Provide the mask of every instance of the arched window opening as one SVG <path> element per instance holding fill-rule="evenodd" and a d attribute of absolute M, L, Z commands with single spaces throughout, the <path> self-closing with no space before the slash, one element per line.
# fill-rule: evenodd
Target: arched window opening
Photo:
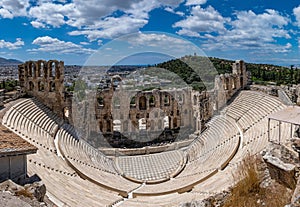
<path fill-rule="evenodd" d="M 164 122 L 163 127 L 166 128 L 170 128 L 169 123 L 169 117 L 167 116 L 165 116 L 163 120 Z"/>
<path fill-rule="evenodd" d="M 235 80 L 233 78 L 232 83 L 232 89 L 235 89 L 236 87 Z"/>
<path fill-rule="evenodd" d="M 183 102 L 183 96 L 182 95 L 178 95 L 178 102 L 181 103 Z"/>
<path fill-rule="evenodd" d="M 45 87 L 44 89 L 44 83 L 41 81 L 39 81 L 38 84 L 38 90 L 40 91 L 44 91 Z"/>
<path fill-rule="evenodd" d="M 99 106 L 102 107 L 104 106 L 104 98 L 102 97 L 98 97 L 97 100 Z"/>
<path fill-rule="evenodd" d="M 169 106 L 170 104 L 170 97 L 167 95 L 165 95 L 164 100 L 164 106 Z"/>
<path fill-rule="evenodd" d="M 150 107 L 154 107 L 155 105 L 155 97 L 152 95 L 149 99 L 149 105 Z"/>
<path fill-rule="evenodd" d="M 139 128 L 139 130 L 146 130 L 146 119 L 144 118 L 142 118 L 138 120 Z"/>
<path fill-rule="evenodd" d="M 130 107 L 132 108 L 136 107 L 136 101 L 135 97 L 132 97 L 130 101 Z"/>
<path fill-rule="evenodd" d="M 54 77 L 55 73 L 55 65 L 56 67 L 55 62 L 51 62 L 50 64 L 49 73 L 49 77 Z"/>
<path fill-rule="evenodd" d="M 31 76 L 36 77 L 35 70 L 35 64 L 33 63 L 31 63 Z"/>
<path fill-rule="evenodd" d="M 224 79 L 224 90 L 228 90 L 228 84 L 227 86 L 228 82 L 227 84 L 227 79 Z"/>
<path fill-rule="evenodd" d="M 49 84 L 49 90 L 50 92 L 54 92 L 55 90 L 55 83 L 51 81 Z"/>
<path fill-rule="evenodd" d="M 174 118 L 173 121 L 173 128 L 177 128 L 178 126 L 177 122 L 177 118 Z"/>
<path fill-rule="evenodd" d="M 120 132 L 121 130 L 121 121 L 119 120 L 114 120 L 113 123 L 113 131 L 117 131 Z"/>
<path fill-rule="evenodd" d="M 34 86 L 33 82 L 30 81 L 29 84 L 29 90 L 32 91 L 34 90 Z"/>
<path fill-rule="evenodd" d="M 69 109 L 70 108 L 66 107 L 64 109 L 64 116 L 67 118 L 69 118 L 70 114 Z"/>
<path fill-rule="evenodd" d="M 31 62 L 30 62 L 28 66 L 28 76 L 31 77 L 35 76 L 34 74 L 35 68 L 34 70 L 35 64 Z"/>
<path fill-rule="evenodd" d="M 143 96 L 139 98 L 139 109 L 142 110 L 146 110 L 146 98 L 147 97 Z"/>

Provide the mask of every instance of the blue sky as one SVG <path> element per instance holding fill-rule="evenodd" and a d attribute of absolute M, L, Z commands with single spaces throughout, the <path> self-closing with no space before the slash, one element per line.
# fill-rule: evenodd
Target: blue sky
<path fill-rule="evenodd" d="M 64 60 L 66 64 L 85 64 L 97 50 L 104 50 L 107 55 L 114 55 L 115 50 L 121 50 L 116 41 L 113 48 L 109 48 L 106 44 L 116 39 L 132 33 L 136 33 L 134 40 L 139 43 L 150 44 L 157 41 L 161 47 L 167 47 L 172 50 L 181 50 L 180 56 L 185 53 L 192 54 L 196 51 L 179 49 L 182 44 L 181 39 L 191 42 L 202 50 L 207 56 L 211 56 L 230 59 L 243 59 L 247 62 L 268 63 L 283 65 L 300 65 L 299 51 L 300 47 L 300 2 L 295 0 L 282 1 L 276 0 L 169 0 L 162 1 L 156 0 L 58 0 L 54 1 L 48 0 L 0 0 L 0 24 L 2 29 L 0 35 L 0 57 L 14 58 L 24 61 L 31 59 L 55 59 Z"/>

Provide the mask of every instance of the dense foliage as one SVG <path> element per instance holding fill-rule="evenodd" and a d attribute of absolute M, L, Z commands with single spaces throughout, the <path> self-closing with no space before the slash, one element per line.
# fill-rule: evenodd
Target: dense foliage
<path fill-rule="evenodd" d="M 218 73 L 215 69 L 214 65 L 212 63 L 207 57 L 195 56 L 186 56 L 179 59 L 172 60 L 162 63 L 156 65 L 156 67 L 163 68 L 168 70 L 176 74 L 185 82 L 189 85 L 195 90 L 197 90 L 201 91 L 205 89 L 211 89 L 213 86 L 215 77 Z"/>
<path fill-rule="evenodd" d="M 15 87 L 18 86 L 18 81 L 16 80 L 2 80 L 4 81 L 0 82 L 0 89 L 5 89 L 6 93 L 7 92 L 15 90 Z"/>
<path fill-rule="evenodd" d="M 162 63 L 155 65 L 158 67 L 164 68 L 180 76 L 185 82 L 191 86 L 196 90 L 203 90 L 208 86 L 212 86 L 215 75 L 220 74 L 228 73 L 232 73 L 232 64 L 235 61 L 217 58 L 213 57 L 189 56 L 184 57 L 179 59 L 172 60 Z M 252 81 L 256 83 L 265 85 L 271 83 L 279 85 L 282 84 L 286 85 L 289 84 L 300 84 L 300 70 L 293 66 L 289 67 L 278 66 L 274 65 L 266 64 L 262 64 L 246 63 L 247 70 L 250 71 Z"/>
<path fill-rule="evenodd" d="M 283 84 L 285 85 L 290 84 L 299 84 L 300 82 L 300 70 L 292 66 L 290 68 L 279 66 L 270 65 L 262 64 L 247 64 L 247 68 L 251 73 L 252 77 L 252 81 L 253 81 L 260 84 L 265 84 L 270 82 L 274 82 L 278 85 Z"/>

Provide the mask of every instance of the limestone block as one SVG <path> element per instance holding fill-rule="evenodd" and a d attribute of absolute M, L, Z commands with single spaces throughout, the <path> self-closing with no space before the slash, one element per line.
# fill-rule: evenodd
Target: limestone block
<path fill-rule="evenodd" d="M 295 172 L 295 165 L 291 164 L 285 163 L 277 157 L 272 156 L 268 153 L 266 154 L 265 154 L 263 158 L 267 165 L 270 173 L 271 178 L 291 189 L 294 189 L 296 185 Z"/>

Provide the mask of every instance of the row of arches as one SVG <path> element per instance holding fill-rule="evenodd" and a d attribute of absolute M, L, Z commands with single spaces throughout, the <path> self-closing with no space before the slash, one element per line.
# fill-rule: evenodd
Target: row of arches
<path fill-rule="evenodd" d="M 145 118 L 141 118 L 137 120 L 137 125 L 132 124 L 128 124 L 131 122 L 127 120 L 123 121 L 117 119 L 115 120 L 104 120 L 99 123 L 100 129 L 103 132 L 110 132 L 114 131 L 123 132 L 131 132 L 147 130 L 151 130 L 155 131 L 156 130 L 160 130 L 172 128 L 176 128 L 183 124 L 182 121 L 184 120 L 179 120 L 175 117 L 176 118 L 173 118 L 169 116 L 162 117 L 164 118 L 162 119 L 152 119 L 148 120 Z M 177 123 L 180 121 L 182 123 Z"/>
<path fill-rule="evenodd" d="M 47 88 L 45 87 L 45 83 L 43 81 L 39 81 L 37 84 L 37 86 L 35 86 L 35 85 L 31 80 L 29 83 L 29 91 L 35 91 L 35 87 L 37 87 L 37 90 L 43 92 L 46 90 L 49 92 L 53 92 L 56 91 L 55 83 L 54 81 L 50 81 Z"/>
<path fill-rule="evenodd" d="M 47 62 L 48 61 L 39 60 L 41 61 L 29 61 L 24 64 L 25 76 L 30 77 L 35 77 L 33 78 L 42 77 L 46 78 L 50 77 L 54 77 L 58 79 L 61 77 L 62 73 L 61 67 L 62 69 L 63 65 L 61 62 L 60 62 L 56 60 L 51 60 Z"/>
<path fill-rule="evenodd" d="M 131 98 L 130 103 L 130 108 L 136 108 L 138 105 L 138 109 L 141 110 L 146 110 L 148 106 L 149 107 L 151 108 L 153 107 L 157 107 L 157 104 L 155 96 L 151 95 L 147 100 L 147 97 L 145 96 L 135 97 L 135 96 Z M 169 95 L 165 95 L 163 99 L 163 106 L 170 106 L 171 98 Z M 121 104 L 120 99 L 117 97 L 116 96 L 113 100 L 113 104 L 114 108 L 119 108 Z M 104 107 L 106 103 L 104 98 L 101 96 L 97 98 L 98 106 L 100 106 Z"/>

